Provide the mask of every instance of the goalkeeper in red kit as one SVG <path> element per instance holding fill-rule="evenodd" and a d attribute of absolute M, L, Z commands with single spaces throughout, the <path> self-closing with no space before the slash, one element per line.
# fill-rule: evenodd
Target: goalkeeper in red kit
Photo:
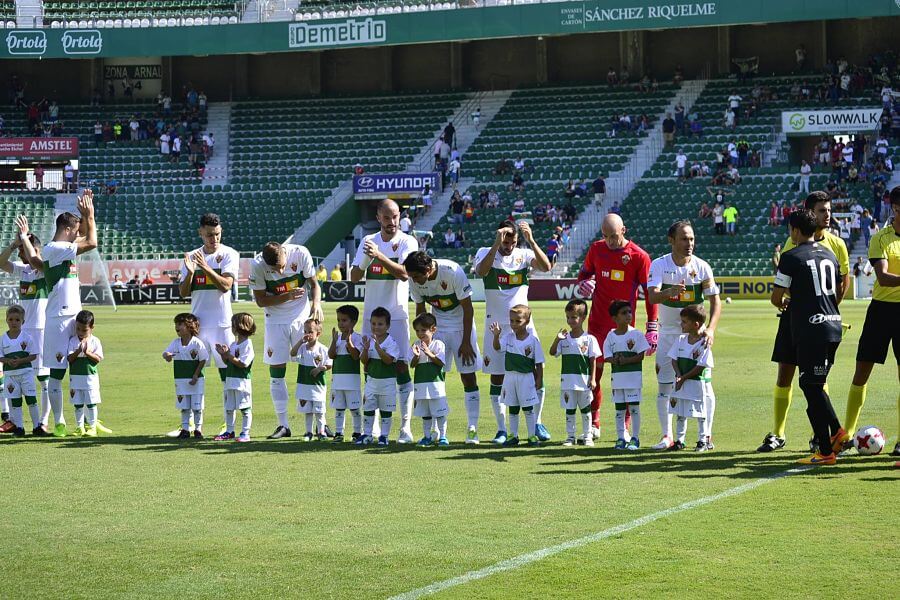
<path fill-rule="evenodd" d="M 615 299 L 630 302 L 635 316 L 639 286 L 647 299 L 647 285 L 651 260 L 647 252 L 633 242 L 625 238 L 626 229 L 619 215 L 609 214 L 604 219 L 601 226 L 602 239 L 591 244 L 577 278 L 579 282 L 578 292 L 582 297 L 591 299 L 591 307 L 588 324 L 588 332 L 594 336 L 602 346 L 608 332 L 616 327 L 609 313 L 609 306 Z M 599 436 L 600 420 L 599 414 L 602 398 L 600 383 L 603 374 L 604 360 L 602 356 L 597 359 L 596 378 L 597 384 L 593 390 L 592 415 L 592 432 L 595 438 Z M 646 337 L 651 349 L 645 354 L 650 355 L 656 352 L 658 339 L 658 306 L 646 300 L 647 324 Z"/>

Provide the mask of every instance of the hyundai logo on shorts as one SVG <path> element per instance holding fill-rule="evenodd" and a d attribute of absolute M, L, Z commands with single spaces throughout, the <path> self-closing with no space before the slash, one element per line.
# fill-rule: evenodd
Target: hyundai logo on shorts
<path fill-rule="evenodd" d="M 827 315 L 820 313 L 816 313 L 808 318 L 809 323 L 815 325 L 819 325 L 830 321 L 834 321 L 841 322 L 841 315 Z"/>

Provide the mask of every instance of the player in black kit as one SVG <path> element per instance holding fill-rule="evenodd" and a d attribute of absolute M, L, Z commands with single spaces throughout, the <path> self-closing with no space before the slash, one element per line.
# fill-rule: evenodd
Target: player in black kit
<path fill-rule="evenodd" d="M 841 319 L 837 299 L 839 266 L 836 257 L 830 250 L 813 239 L 816 229 L 816 219 L 813 211 L 802 209 L 791 214 L 789 221 L 791 239 L 797 246 L 782 255 L 775 278 L 775 286 L 771 298 L 773 304 L 783 311 L 787 303 L 786 295 L 790 295 L 791 333 L 796 353 L 796 363 L 800 374 L 799 385 L 808 403 L 807 414 L 819 444 L 819 450 L 811 456 L 798 461 L 803 464 L 836 464 L 836 452 L 840 450 L 840 441 L 844 434 L 824 387 L 841 339 Z"/>

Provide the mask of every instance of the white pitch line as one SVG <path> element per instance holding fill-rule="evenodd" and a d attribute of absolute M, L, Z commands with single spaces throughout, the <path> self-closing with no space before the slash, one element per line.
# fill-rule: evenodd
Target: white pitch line
<path fill-rule="evenodd" d="M 615 536 L 646 525 L 663 518 L 710 504 L 717 501 L 739 495 L 786 476 L 807 471 L 815 467 L 805 466 L 787 470 L 731 488 L 719 493 L 683 503 L 586 536 L 504 560 L 484 568 L 468 572 L 456 577 L 437 582 L 421 588 L 393 596 L 387 600 L 414 600 L 500 573 L 520 568 L 565 551 L 577 548 Z"/>

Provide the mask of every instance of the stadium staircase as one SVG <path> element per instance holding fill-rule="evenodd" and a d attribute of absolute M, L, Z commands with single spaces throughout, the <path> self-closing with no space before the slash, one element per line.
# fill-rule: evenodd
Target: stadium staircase
<path fill-rule="evenodd" d="M 204 188 L 216 185 L 227 185 L 229 181 L 229 173 L 228 169 L 229 159 L 229 147 L 231 123 L 231 103 L 216 102 L 208 104 L 206 132 L 213 134 L 214 144 L 213 154 L 206 163 L 203 179 Z"/>
<path fill-rule="evenodd" d="M 628 228 L 629 236 L 654 256 L 670 252 L 663 235 L 671 222 L 680 218 L 691 218 L 695 223 L 698 254 L 708 261 L 719 275 L 742 276 L 765 275 L 771 274 L 770 261 L 774 245 L 784 242 L 785 228 L 767 225 L 770 203 L 802 201 L 795 187 L 799 178 L 796 167 L 786 165 L 786 138 L 779 128 L 781 111 L 797 108 L 818 108 L 832 105 L 813 100 L 800 104 L 790 98 L 790 89 L 795 82 L 814 79 L 798 77 L 767 77 L 744 83 L 728 80 L 710 80 L 689 113 L 696 113 L 705 127 L 702 139 L 679 136 L 674 146 L 662 152 L 621 205 L 621 214 Z M 687 156 L 689 166 L 696 161 L 704 161 L 714 169 L 715 153 L 732 140 L 745 139 L 767 159 L 760 168 L 738 168 L 743 180 L 739 185 L 723 187 L 730 193 L 727 197 L 739 210 L 738 235 L 734 237 L 714 235 L 711 219 L 700 221 L 697 216 L 701 202 L 714 203 L 706 188 L 711 185 L 710 177 L 680 183 L 673 175 L 676 150 L 681 147 Z M 733 132 L 721 124 L 728 97 L 733 90 L 743 96 L 745 105 L 750 101 L 752 88 L 757 84 L 771 88 L 777 97 L 764 103 L 754 117 L 739 119 L 737 128 Z M 865 184 L 847 184 L 850 201 L 857 198 L 863 206 L 870 206 L 871 189 Z M 816 165 L 810 183 L 811 189 L 825 189 L 831 171 Z M 840 107 L 871 106 L 877 99 L 868 92 L 858 97 L 841 99 Z M 574 276 L 583 261 L 583 255 L 566 270 L 565 275 Z"/>
<path fill-rule="evenodd" d="M 298 10 L 300 4 L 299 0 L 250 0 L 247 5 L 241 18 L 241 23 L 250 23 L 274 21 L 286 21 L 293 20 L 295 14 Z"/>
<path fill-rule="evenodd" d="M 37 28 L 43 26 L 43 4 L 42 0 L 16 0 L 14 4 L 15 8 L 16 26 L 19 28 Z M 6 17 L 6 6 L 12 3 L 7 0 L 3 2 L 3 16 Z"/>
<path fill-rule="evenodd" d="M 589 202 L 573 224 L 569 242 L 563 249 L 555 266 L 547 273 L 536 273 L 535 277 L 557 278 L 567 276 L 570 272 L 578 270 L 589 245 L 597 238 L 603 218 L 616 201 L 620 207 L 639 181 L 642 174 L 656 162 L 665 147 L 661 129 L 657 128 L 650 131 L 649 135 L 642 140 L 622 170 L 613 173 L 605 180 L 607 192 L 603 203 L 599 205 L 593 202 Z M 655 117 L 659 123 L 665 118 L 667 113 L 672 114 L 679 101 L 689 111 L 706 86 L 707 80 L 690 80 L 683 83 L 669 104 Z"/>

